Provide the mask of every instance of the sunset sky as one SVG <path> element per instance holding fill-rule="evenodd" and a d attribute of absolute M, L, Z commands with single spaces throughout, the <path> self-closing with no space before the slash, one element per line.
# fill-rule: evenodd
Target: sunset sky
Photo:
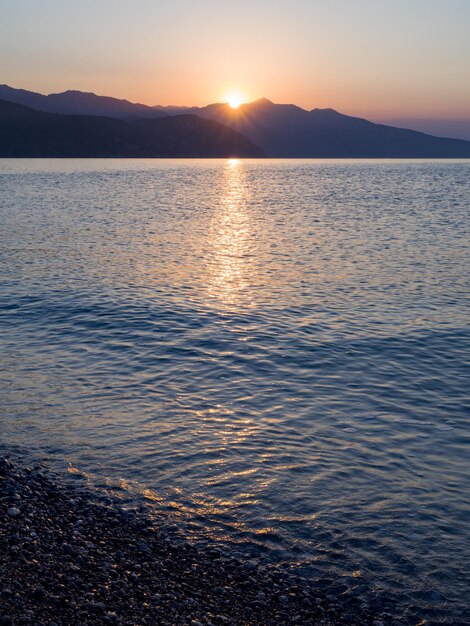
<path fill-rule="evenodd" d="M 0 0 L 0 83 L 46 93 L 77 89 L 153 104 L 202 105 L 227 99 L 229 93 L 238 92 L 248 101 L 264 96 L 276 102 L 292 102 L 305 108 L 332 107 L 345 113 L 372 118 L 397 116 L 470 118 L 470 0 L 239 0 L 235 1 L 193 0 Z"/>

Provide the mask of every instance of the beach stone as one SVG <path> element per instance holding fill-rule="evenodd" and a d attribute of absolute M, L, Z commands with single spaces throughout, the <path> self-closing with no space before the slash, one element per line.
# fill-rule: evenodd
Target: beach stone
<path fill-rule="evenodd" d="M 10 471 L 14 469 L 14 466 L 12 462 L 7 458 L 3 457 L 4 458 L 0 458 L 0 471 Z"/>
<path fill-rule="evenodd" d="M 11 517 L 16 517 L 20 515 L 21 513 L 21 512 L 18 508 L 14 507 L 10 507 L 9 509 L 8 507 L 7 514 Z"/>

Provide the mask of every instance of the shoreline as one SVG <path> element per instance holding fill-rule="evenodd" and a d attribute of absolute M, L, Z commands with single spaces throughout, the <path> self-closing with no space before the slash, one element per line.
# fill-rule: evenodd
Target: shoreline
<path fill-rule="evenodd" d="M 335 591 L 274 566 L 263 565 L 253 560 L 237 558 L 212 547 L 202 549 L 170 538 L 143 514 L 127 511 L 114 504 L 106 506 L 95 501 L 92 494 L 74 488 L 59 476 L 49 476 L 42 466 L 29 467 L 22 461 L 0 455 L 0 626 L 31 624 L 35 626 L 61 626 L 95 624 L 143 625 L 170 624 L 206 625 L 239 624 L 291 624 L 369 626 L 398 626 L 404 624 L 419 624 L 420 619 L 402 621 L 392 616 L 393 607 L 370 603 L 361 595 L 360 588 L 345 588 L 339 582 Z"/>

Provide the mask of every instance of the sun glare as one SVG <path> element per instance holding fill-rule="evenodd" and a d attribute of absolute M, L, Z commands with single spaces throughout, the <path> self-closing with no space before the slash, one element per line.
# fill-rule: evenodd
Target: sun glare
<path fill-rule="evenodd" d="M 230 108 L 234 109 L 238 109 L 241 104 L 243 103 L 243 99 L 241 95 L 233 93 L 229 95 L 227 101 Z"/>

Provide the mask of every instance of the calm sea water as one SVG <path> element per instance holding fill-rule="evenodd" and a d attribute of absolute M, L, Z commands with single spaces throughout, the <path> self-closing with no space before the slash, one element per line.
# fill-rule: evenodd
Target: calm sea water
<path fill-rule="evenodd" d="M 234 549 L 280 562 L 302 564 L 312 572 L 367 580 L 450 624 L 465 615 L 465 598 L 469 596 L 469 518 L 468 429 L 469 389 L 468 260 L 470 161 L 445 161 L 4 160 L 0 162 L 0 325 L 1 443 L 64 464 L 96 485 L 120 491 L 126 502 L 151 504 L 156 514 L 177 520 L 187 533 L 238 546 Z"/>

